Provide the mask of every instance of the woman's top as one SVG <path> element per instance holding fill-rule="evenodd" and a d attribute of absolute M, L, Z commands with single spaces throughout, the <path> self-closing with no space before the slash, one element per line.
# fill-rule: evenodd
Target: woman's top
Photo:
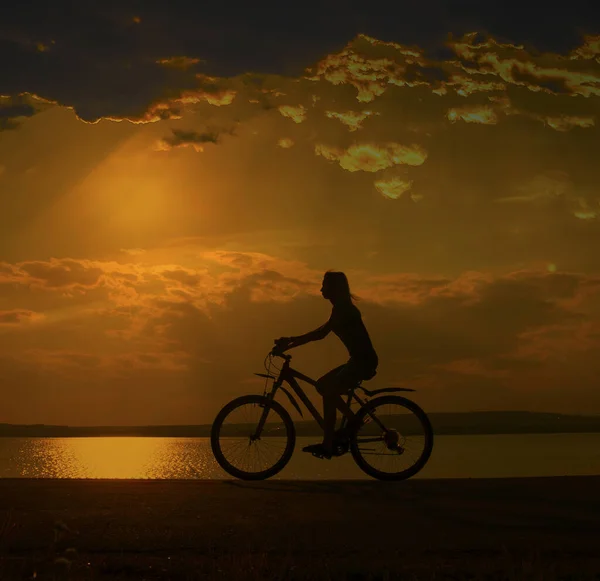
<path fill-rule="evenodd" d="M 361 360 L 377 361 L 377 356 L 359 310 L 352 302 L 336 303 L 333 307 L 330 318 L 326 326 L 337 335 L 347 349 L 351 358 Z"/>

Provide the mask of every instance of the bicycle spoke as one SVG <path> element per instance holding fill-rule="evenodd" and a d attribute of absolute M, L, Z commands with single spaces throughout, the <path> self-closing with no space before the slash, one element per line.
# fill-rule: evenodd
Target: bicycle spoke
<path fill-rule="evenodd" d="M 366 438 L 366 437 L 361 438 L 357 438 L 357 442 L 360 443 L 380 442 L 383 441 L 383 436 L 379 437 Z"/>

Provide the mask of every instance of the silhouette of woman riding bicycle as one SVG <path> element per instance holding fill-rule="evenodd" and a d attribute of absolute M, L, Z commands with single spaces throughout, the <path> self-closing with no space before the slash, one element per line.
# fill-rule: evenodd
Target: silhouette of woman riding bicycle
<path fill-rule="evenodd" d="M 337 335 L 349 352 L 350 358 L 348 362 L 328 372 L 316 382 L 317 391 L 323 396 L 324 436 L 322 443 L 305 447 L 303 450 L 325 458 L 331 458 L 333 453 L 333 442 L 337 408 L 344 412 L 346 406 L 341 396 L 360 381 L 372 379 L 377 374 L 378 358 L 358 308 L 354 305 L 347 278 L 343 272 L 328 271 L 324 277 L 321 290 L 322 296 L 333 304 L 330 319 L 318 329 L 297 337 L 282 338 L 275 342 L 282 352 L 309 342 L 323 339 L 331 332 Z"/>
<path fill-rule="evenodd" d="M 378 479 L 397 480 L 409 478 L 423 468 L 430 456 L 433 445 L 433 433 L 427 414 L 416 404 L 402 396 L 380 394 L 415 390 L 395 387 L 369 391 L 361 385 L 362 381 L 372 379 L 377 373 L 378 357 L 358 309 L 354 304 L 346 274 L 329 270 L 323 277 L 321 295 L 332 303 L 331 316 L 327 322 L 313 331 L 294 337 L 281 337 L 267 356 L 266 374 L 255 374 L 273 381 L 270 391 L 265 387 L 263 395 L 248 395 L 233 400 L 220 411 L 212 425 L 211 446 L 218 463 L 230 474 L 238 478 L 253 480 L 268 478 L 282 470 L 292 456 L 296 438 L 295 426 L 288 412 L 274 397 L 278 391 L 283 392 L 301 416 L 301 408 L 283 382 L 289 385 L 323 430 L 323 442 L 306 446 L 302 450 L 324 460 L 350 452 L 357 464 L 365 473 Z M 349 360 L 315 381 L 290 366 L 291 356 L 284 353 L 292 348 L 325 338 L 331 331 L 338 336 L 349 352 Z M 298 383 L 298 379 L 315 386 L 323 398 L 323 418 L 317 411 Z M 271 373 L 274 357 L 281 357 L 284 361 L 277 377 Z M 336 408 L 342 412 L 341 427 L 336 431 Z M 413 460 L 407 468 L 396 468 L 396 463 Z M 350 407 L 353 401 L 361 406 L 355 414 Z M 383 460 L 384 467 L 376 467 L 371 460 Z M 356 390 L 361 390 L 370 400 L 358 397 Z M 250 467 L 253 461 L 261 464 L 257 470 Z M 411 440 L 416 435 L 416 447 Z M 417 447 L 420 451 L 413 457 Z M 254 413 L 258 418 L 249 418 Z"/>

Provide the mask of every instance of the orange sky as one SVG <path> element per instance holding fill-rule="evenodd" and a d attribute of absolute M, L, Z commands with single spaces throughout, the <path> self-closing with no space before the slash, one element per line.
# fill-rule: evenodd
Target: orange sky
<path fill-rule="evenodd" d="M 263 390 L 253 378 L 276 336 L 301 334 L 323 324 L 331 306 L 318 295 L 322 274 L 329 268 L 346 271 L 381 362 L 372 386 L 399 384 L 418 388 L 415 398 L 427 411 L 518 409 L 600 414 L 600 304 L 598 118 L 600 110 L 600 37 L 583 36 L 578 48 L 559 54 L 469 35 L 448 41 L 446 58 L 433 58 L 420 48 L 361 35 L 348 40 L 346 46 L 305 64 L 301 75 L 253 73 L 216 77 L 194 71 L 195 87 L 179 88 L 126 115 L 107 115 L 94 122 L 76 107 L 32 91 L 0 97 L 0 370 L 2 374 L 0 422 L 87 425 L 210 423 L 219 408 L 236 395 Z M 293 352 L 296 367 L 315 377 L 346 360 L 343 347 L 331 337 Z M 193 70 L 199 63 L 166 55 L 155 61 L 167 70 Z"/>

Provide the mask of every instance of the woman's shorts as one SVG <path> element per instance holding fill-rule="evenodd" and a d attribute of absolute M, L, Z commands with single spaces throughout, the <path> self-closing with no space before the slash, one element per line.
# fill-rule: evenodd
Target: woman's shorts
<path fill-rule="evenodd" d="M 329 389 L 333 389 L 339 393 L 344 393 L 355 387 L 359 381 L 372 379 L 376 375 L 377 363 L 378 363 L 376 358 L 361 360 L 351 358 L 347 363 L 333 369 L 320 378 L 316 384 L 317 391 L 322 395 Z"/>
<path fill-rule="evenodd" d="M 363 380 L 370 380 L 376 375 L 378 362 L 377 359 L 371 360 L 359 360 L 352 357 L 346 364 L 340 367 L 337 377 L 342 379 L 345 383 L 347 381 L 353 384 Z"/>

